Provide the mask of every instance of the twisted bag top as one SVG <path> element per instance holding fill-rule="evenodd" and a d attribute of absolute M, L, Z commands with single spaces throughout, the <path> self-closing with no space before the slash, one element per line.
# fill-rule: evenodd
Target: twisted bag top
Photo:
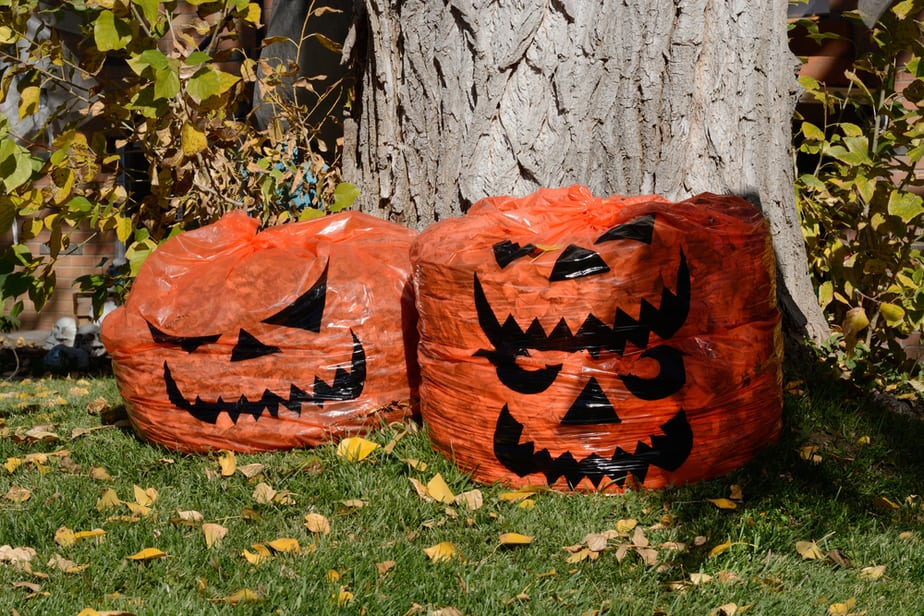
<path fill-rule="evenodd" d="M 750 203 L 735 197 L 704 194 L 676 204 L 655 196 L 595 198 L 584 186 L 541 190 L 525 198 L 499 197 L 479 201 L 466 216 L 438 222 L 423 232 L 412 245 L 420 333 L 421 413 L 436 447 L 481 480 L 617 491 L 629 484 L 655 487 L 713 477 L 736 468 L 778 435 L 781 411 L 781 344 L 772 247 L 764 219 Z"/>
<path fill-rule="evenodd" d="M 401 418 L 417 393 L 414 328 L 415 314 L 410 287 L 409 246 L 416 232 L 362 213 L 349 212 L 257 232 L 257 221 L 240 212 L 229 213 L 216 223 L 177 236 L 164 243 L 143 263 L 126 304 L 103 320 L 102 338 L 113 359 L 116 379 L 134 427 L 146 439 L 182 450 L 226 449 L 256 451 L 314 445 L 382 422 Z"/>

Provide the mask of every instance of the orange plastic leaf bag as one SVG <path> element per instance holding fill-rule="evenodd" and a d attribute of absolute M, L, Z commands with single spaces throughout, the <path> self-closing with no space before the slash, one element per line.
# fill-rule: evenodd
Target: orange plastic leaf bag
<path fill-rule="evenodd" d="M 738 197 L 704 194 L 676 204 L 655 196 L 595 198 L 585 187 L 541 190 L 524 198 L 488 198 L 474 205 L 466 216 L 440 221 L 421 233 L 412 246 L 420 333 L 421 411 L 435 447 L 484 482 L 501 481 L 514 485 L 546 484 L 559 488 L 619 491 L 628 485 L 656 488 L 713 477 L 734 470 L 779 434 L 781 414 L 781 341 L 773 253 L 766 224 L 756 208 Z"/>
<path fill-rule="evenodd" d="M 257 232 L 257 221 L 240 212 L 231 212 L 215 223 L 165 241 L 142 265 L 127 302 L 103 320 L 102 339 L 112 357 L 117 382 L 136 431 L 149 440 L 180 450 L 224 449 L 245 452 L 310 446 L 401 418 L 416 393 L 417 370 L 413 354 L 415 340 L 404 340 L 414 329 L 415 314 L 410 287 L 409 246 L 416 232 L 361 213 L 349 212 Z"/>

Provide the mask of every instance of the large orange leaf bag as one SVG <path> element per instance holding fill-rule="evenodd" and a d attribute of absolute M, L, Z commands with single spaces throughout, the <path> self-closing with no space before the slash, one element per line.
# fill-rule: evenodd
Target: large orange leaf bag
<path fill-rule="evenodd" d="M 258 222 L 241 212 L 231 212 L 215 223 L 165 241 L 142 265 L 127 302 L 104 320 L 101 333 L 132 423 L 141 437 L 180 450 L 230 449 L 244 452 L 310 446 L 402 417 L 416 394 L 415 313 L 410 285 L 409 246 L 416 232 L 360 213 L 345 213 L 256 232 Z"/>
<path fill-rule="evenodd" d="M 466 216 L 437 222 L 421 234 L 412 246 L 420 334 L 421 414 L 436 448 L 481 480 L 576 489 L 619 491 L 628 485 L 655 488 L 714 477 L 741 466 L 756 450 L 779 436 L 781 412 L 781 341 L 772 246 L 763 217 L 750 203 L 735 197 L 704 194 L 676 204 L 655 196 L 594 198 L 585 187 L 542 190 L 525 198 L 488 198 L 476 204 Z"/>

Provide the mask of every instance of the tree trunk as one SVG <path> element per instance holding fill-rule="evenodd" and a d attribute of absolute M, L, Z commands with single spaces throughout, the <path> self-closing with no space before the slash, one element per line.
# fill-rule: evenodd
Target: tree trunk
<path fill-rule="evenodd" d="M 597 195 L 657 193 L 675 201 L 703 191 L 743 195 L 761 207 L 770 225 L 777 255 L 783 308 L 794 326 L 820 342 L 829 332 L 810 283 L 794 197 L 790 120 L 798 95 L 794 72 L 798 62 L 787 47 L 786 0 L 753 3 L 747 0 L 652 0 L 644 3 L 595 0 L 488 1 L 484 0 L 365 0 L 365 50 L 358 59 L 361 74 L 351 118 L 345 122 L 344 177 L 361 187 L 360 209 L 419 228 L 465 211 L 473 202 L 487 195 L 525 195 L 539 187 L 584 184 Z"/>

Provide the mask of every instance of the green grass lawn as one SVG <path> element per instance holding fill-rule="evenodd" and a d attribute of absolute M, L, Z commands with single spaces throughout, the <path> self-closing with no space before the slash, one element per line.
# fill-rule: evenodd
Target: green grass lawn
<path fill-rule="evenodd" d="M 154 614 L 619 614 L 920 615 L 924 606 L 924 466 L 924 422 L 888 413 L 837 384 L 815 377 L 786 395 L 783 438 L 740 471 L 717 480 L 660 492 L 630 492 L 620 496 L 551 493 L 515 494 L 500 485 L 478 485 L 430 449 L 424 430 L 392 425 L 367 437 L 381 446 L 360 462 L 338 457 L 336 447 L 258 455 L 183 455 L 139 441 L 128 429 L 105 424 L 97 410 L 117 415 L 121 402 L 112 380 L 39 380 L 0 383 L 0 615 Z M 439 473 L 459 503 L 421 498 L 411 479 L 427 484 Z M 733 498 L 734 510 L 708 499 Z M 148 547 L 165 555 L 144 559 Z"/>

